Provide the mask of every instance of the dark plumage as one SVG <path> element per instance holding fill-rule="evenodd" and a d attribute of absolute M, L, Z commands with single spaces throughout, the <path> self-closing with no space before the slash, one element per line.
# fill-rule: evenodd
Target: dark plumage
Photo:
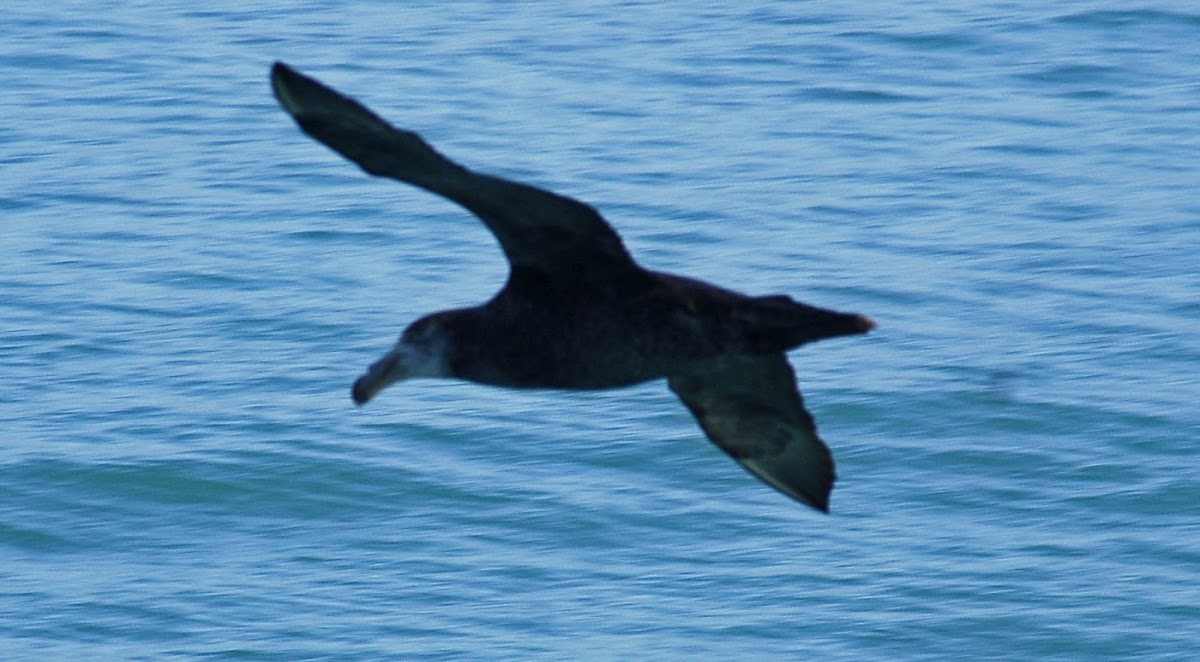
<path fill-rule="evenodd" d="M 784 352 L 805 343 L 830 337 L 865 333 L 875 326 L 869 318 L 805 305 L 785 296 L 752 297 L 688 278 L 646 270 L 633 261 L 616 232 L 592 207 L 552 192 L 468 170 L 439 154 L 415 133 L 392 127 L 359 103 L 277 62 L 270 75 L 274 94 L 304 131 L 372 174 L 406 182 L 456 202 L 477 215 L 496 236 L 511 266 L 507 284 L 482 306 L 433 313 L 408 326 L 394 348 L 354 383 L 353 398 L 362 405 L 391 383 L 413 377 L 446 377 L 515 388 L 600 389 L 618 387 L 664 378 L 700 423 L 710 440 L 771 487 L 825 512 L 835 477 L 832 458 L 805 407 Z"/>

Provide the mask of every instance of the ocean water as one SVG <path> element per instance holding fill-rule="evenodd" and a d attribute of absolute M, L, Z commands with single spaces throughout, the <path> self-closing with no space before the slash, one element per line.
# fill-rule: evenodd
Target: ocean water
<path fill-rule="evenodd" d="M 0 375 L 0 655 L 2 659 L 439 659 L 1186 660 L 1200 648 L 1200 14 L 1195 2 L 639 2 L 39 3 L 17 0 L 0 28 Z M 433 196 L 366 175 L 301 134 L 270 96 L 266 72 L 278 58 L 357 97 L 466 165 L 554 189 L 598 206 L 646 266 L 873 316 L 876 333 L 810 345 L 791 353 L 806 399 L 839 463 L 830 516 L 812 512 L 764 487 L 713 448 L 662 382 L 602 393 L 514 392 L 444 381 L 398 384 L 362 410 L 350 403 L 349 384 L 419 314 L 487 299 L 507 272 L 493 238 L 469 214 Z"/>

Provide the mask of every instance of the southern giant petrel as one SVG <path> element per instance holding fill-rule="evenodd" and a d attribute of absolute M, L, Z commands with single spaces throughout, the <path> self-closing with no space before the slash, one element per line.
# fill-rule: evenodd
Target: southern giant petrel
<path fill-rule="evenodd" d="M 876 325 L 868 317 L 804 305 L 785 295 L 749 296 L 689 278 L 644 269 L 633 260 L 616 232 L 592 207 L 567 197 L 524 184 L 472 171 L 444 157 L 415 133 L 393 127 L 358 102 L 278 62 L 270 72 L 274 95 L 303 131 L 374 175 L 399 180 L 456 202 L 480 218 L 497 239 L 510 264 L 509 280 L 493 298 L 480 306 L 432 313 L 409 325 L 394 347 L 353 384 L 352 397 L 361 406 L 393 382 L 416 377 L 456 378 L 478 383 L 512 388 L 607 389 L 664 378 L 695 417 L 710 440 L 771 487 L 825 513 L 835 477 L 832 457 L 804 406 L 785 352 L 810 341 L 867 332 Z"/>

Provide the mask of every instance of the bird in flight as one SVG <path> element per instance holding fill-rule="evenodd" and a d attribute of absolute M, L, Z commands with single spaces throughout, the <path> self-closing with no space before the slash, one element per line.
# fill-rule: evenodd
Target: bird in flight
<path fill-rule="evenodd" d="M 764 483 L 807 505 L 827 513 L 835 475 L 833 459 L 804 404 L 785 352 L 810 341 L 869 332 L 876 325 L 869 317 L 809 306 L 784 295 L 751 296 L 682 276 L 647 270 L 633 260 L 616 231 L 589 205 L 543 189 L 470 170 L 446 158 L 414 132 L 395 128 L 358 102 L 277 61 L 270 72 L 274 95 L 303 131 L 373 175 L 399 180 L 453 201 L 473 213 L 492 231 L 511 266 L 506 284 L 487 302 L 478 306 L 432 313 L 410 324 L 389 352 L 369 367 L 353 385 L 352 398 L 361 406 L 391 384 L 410 378 L 453 378 L 499 387 L 586 390 L 617 388 L 663 378 L 694 416 L 709 439 Z"/>

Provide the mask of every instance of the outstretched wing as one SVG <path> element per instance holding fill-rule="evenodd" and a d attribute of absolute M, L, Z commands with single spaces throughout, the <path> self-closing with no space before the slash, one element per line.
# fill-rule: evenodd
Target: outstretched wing
<path fill-rule="evenodd" d="M 514 276 L 523 270 L 540 272 L 546 276 L 569 279 L 592 276 L 602 279 L 641 270 L 633 261 L 615 230 L 590 206 L 561 195 L 497 177 L 472 172 L 439 154 L 416 133 L 393 127 L 358 102 L 278 62 L 271 69 L 272 90 L 284 109 L 292 115 L 303 131 L 372 174 L 406 182 L 456 202 L 478 216 L 496 236 L 513 269 Z"/>
<path fill-rule="evenodd" d="M 765 355 L 720 357 L 686 375 L 669 378 L 669 384 L 696 418 L 709 439 L 761 480 L 787 495 L 824 512 L 828 512 L 830 494 L 836 477 L 831 452 L 818 436 L 813 418 L 805 409 L 791 367 L 782 353 Z"/>

